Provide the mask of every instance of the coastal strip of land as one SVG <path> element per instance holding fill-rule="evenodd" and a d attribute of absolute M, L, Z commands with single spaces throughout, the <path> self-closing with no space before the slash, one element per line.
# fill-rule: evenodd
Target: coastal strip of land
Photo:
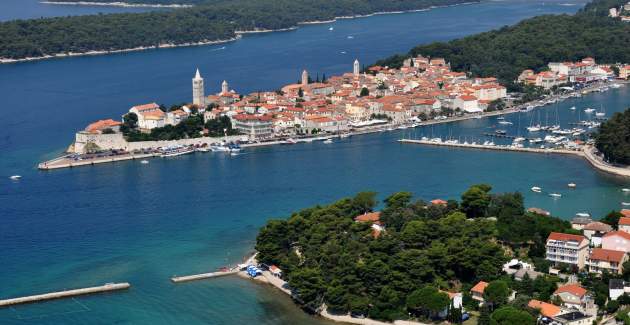
<path fill-rule="evenodd" d="M 147 8 L 190 8 L 194 5 L 186 4 L 147 4 L 139 3 L 117 2 L 98 2 L 80 1 L 76 2 L 66 1 L 41 1 L 40 3 L 44 4 L 59 5 L 68 5 L 91 6 L 103 6 L 112 7 Z"/>
<path fill-rule="evenodd" d="M 43 294 L 0 300 L 0 307 L 4 307 L 13 305 L 29 303 L 57 299 L 77 296 L 82 295 L 116 291 L 130 288 L 130 284 L 125 282 L 126 283 L 110 283 L 100 286 L 85 288 L 61 291 Z"/>
<path fill-rule="evenodd" d="M 343 19 L 350 19 L 365 18 L 378 15 L 400 14 L 427 11 L 435 9 L 476 4 L 480 2 L 469 1 L 461 3 L 438 6 L 431 6 L 426 8 L 397 11 L 380 11 L 362 15 L 351 15 L 337 16 L 329 20 L 310 20 L 299 22 L 294 26 L 273 29 L 259 28 L 248 30 L 234 30 L 234 37 L 212 40 L 202 40 L 195 42 L 168 42 L 155 45 L 140 46 L 120 49 L 104 50 L 94 50 L 82 52 L 63 52 L 38 56 L 19 58 L 0 57 L 0 64 L 6 64 L 73 57 L 116 54 L 149 50 L 212 45 L 233 42 L 241 39 L 243 35 L 249 34 L 292 31 L 298 29 L 300 25 L 307 25 L 331 23 Z M 96 5 L 100 3 L 85 2 L 45 1 L 41 3 L 60 5 Z M 138 7 L 143 5 L 130 4 L 123 2 L 112 2 L 121 4 L 120 6 Z M 169 5 L 146 5 L 153 7 L 162 6 L 167 9 Z M 113 3 L 104 2 L 99 4 L 103 6 L 111 5 Z M 173 8 L 189 8 L 187 7 L 170 7 Z"/>

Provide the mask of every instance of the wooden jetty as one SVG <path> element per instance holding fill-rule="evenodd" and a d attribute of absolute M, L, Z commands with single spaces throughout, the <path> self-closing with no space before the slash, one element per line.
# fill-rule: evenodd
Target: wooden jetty
<path fill-rule="evenodd" d="M 85 288 L 68 290 L 49 293 L 2 300 L 0 300 L 0 307 L 43 301 L 77 296 L 91 294 L 115 291 L 127 289 L 130 287 L 130 283 L 110 283 L 100 286 Z"/>
<path fill-rule="evenodd" d="M 239 272 L 238 268 L 234 268 L 227 271 L 221 271 L 206 273 L 192 275 L 184 276 L 176 276 L 171 278 L 172 283 L 177 283 L 194 281 L 224 276 L 235 274 Z"/>

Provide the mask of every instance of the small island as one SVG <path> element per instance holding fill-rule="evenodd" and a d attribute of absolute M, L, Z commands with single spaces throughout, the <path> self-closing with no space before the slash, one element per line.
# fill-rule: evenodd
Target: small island
<path fill-rule="evenodd" d="M 256 242 L 257 258 L 264 282 L 270 282 L 292 296 L 296 303 L 308 311 L 336 320 L 353 323 L 365 323 L 365 318 L 387 322 L 399 320 L 427 323 L 447 321 L 458 324 L 469 318 L 475 318 L 478 324 L 535 324 L 537 320 L 555 321 L 559 324 L 571 324 L 570 319 L 579 319 L 590 325 L 598 315 L 614 315 L 619 310 L 620 320 L 626 317 L 630 296 L 624 294 L 609 296 L 608 284 L 630 279 L 630 264 L 626 250 L 612 250 L 615 238 L 629 238 L 630 210 L 614 211 L 596 222 L 586 217 L 576 217 L 572 222 L 564 221 L 536 208 L 525 209 L 522 195 L 518 193 L 492 194 L 490 185 L 480 184 L 471 187 L 462 194 L 460 201 L 436 199 L 429 202 L 413 198 L 411 192 L 394 193 L 385 199 L 380 209 L 374 192 L 363 192 L 327 205 L 319 205 L 295 212 L 287 220 L 271 220 L 260 230 Z M 556 256 L 557 245 L 576 245 L 575 258 Z M 579 273 L 578 283 L 571 282 L 569 275 Z"/>

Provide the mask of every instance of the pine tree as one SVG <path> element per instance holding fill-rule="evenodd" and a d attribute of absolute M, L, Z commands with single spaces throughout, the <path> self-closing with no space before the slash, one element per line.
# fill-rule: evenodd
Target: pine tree
<path fill-rule="evenodd" d="M 490 313 L 488 308 L 485 304 L 481 307 L 480 311 L 480 315 L 477 324 L 480 325 L 490 325 Z"/>

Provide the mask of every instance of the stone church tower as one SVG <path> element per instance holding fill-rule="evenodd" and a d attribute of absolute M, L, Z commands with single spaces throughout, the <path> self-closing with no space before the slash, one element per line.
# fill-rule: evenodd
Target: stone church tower
<path fill-rule="evenodd" d="M 359 59 L 355 59 L 353 66 L 353 72 L 354 76 L 359 76 L 360 72 L 360 64 L 358 60 Z"/>
<path fill-rule="evenodd" d="M 192 79 L 193 95 L 193 104 L 198 106 L 200 108 L 205 108 L 205 102 L 204 85 L 204 81 L 200 74 L 199 69 L 198 70 L 197 68 L 195 77 Z"/>
<path fill-rule="evenodd" d="M 305 69 L 302 73 L 301 80 L 302 85 L 304 86 L 308 85 L 308 73 Z"/>
<path fill-rule="evenodd" d="M 229 88 L 228 84 L 226 80 L 225 79 L 222 83 L 221 89 L 221 94 L 228 94 L 229 92 Z"/>

